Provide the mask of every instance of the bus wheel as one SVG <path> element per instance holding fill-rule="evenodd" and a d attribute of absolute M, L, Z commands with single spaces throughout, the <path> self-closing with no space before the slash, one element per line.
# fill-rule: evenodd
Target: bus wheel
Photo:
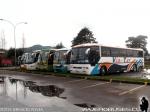
<path fill-rule="evenodd" d="M 135 72 L 137 72 L 137 67 L 135 63 L 133 66 L 133 67 L 132 71 Z"/>
<path fill-rule="evenodd" d="M 107 70 L 105 66 L 101 67 L 100 71 L 100 75 L 106 75 L 107 74 Z"/>
<path fill-rule="evenodd" d="M 142 71 L 142 66 L 140 66 L 137 71 L 140 72 Z"/>
<path fill-rule="evenodd" d="M 124 70 L 120 70 L 120 73 L 124 73 Z"/>

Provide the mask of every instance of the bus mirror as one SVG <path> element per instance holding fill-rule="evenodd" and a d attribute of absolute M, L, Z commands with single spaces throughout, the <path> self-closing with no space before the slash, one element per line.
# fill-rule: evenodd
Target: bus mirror
<path fill-rule="evenodd" d="M 88 55 L 89 55 L 90 51 L 90 48 L 88 48 L 87 50 L 86 48 L 85 54 Z"/>

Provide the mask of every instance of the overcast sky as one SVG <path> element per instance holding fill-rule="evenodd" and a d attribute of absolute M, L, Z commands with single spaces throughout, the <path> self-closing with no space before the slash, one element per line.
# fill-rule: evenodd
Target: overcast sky
<path fill-rule="evenodd" d="M 129 36 L 133 36 L 144 35 L 148 36 L 148 43 L 147 47 L 150 52 L 150 0 L 0 0 L 0 18 L 2 18 L 10 21 L 14 24 L 21 22 L 28 22 L 28 24 L 21 24 L 16 27 L 16 41 L 17 47 L 22 47 L 22 42 L 23 34 L 26 42 L 25 45 L 27 47 L 37 44 L 54 46 L 61 41 L 65 46 L 69 48 L 72 40 L 82 28 L 86 26 L 93 32 L 95 37 L 100 44 L 115 46 L 125 46 L 125 40 L 127 40 Z M 4 21 L 0 21 L 0 36 L 2 36 L 2 32 L 4 32 L 5 38 L 7 43 L 6 46 L 7 48 L 14 47 L 13 27 L 8 22 Z"/>

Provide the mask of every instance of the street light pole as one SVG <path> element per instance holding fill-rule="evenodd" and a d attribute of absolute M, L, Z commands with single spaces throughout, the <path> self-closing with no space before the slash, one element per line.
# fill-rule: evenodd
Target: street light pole
<path fill-rule="evenodd" d="M 15 68 L 16 66 L 16 24 L 14 27 L 14 38 L 15 50 L 15 61 L 14 59 L 15 63 Z"/>
<path fill-rule="evenodd" d="M 3 19 L 0 19 L 1 21 L 5 21 L 9 23 L 13 26 L 14 32 L 14 38 L 15 50 L 15 57 L 14 62 L 15 60 L 15 67 L 16 65 L 16 27 L 20 24 L 27 24 L 27 22 L 20 22 L 16 24 L 13 24 L 11 21 Z"/>

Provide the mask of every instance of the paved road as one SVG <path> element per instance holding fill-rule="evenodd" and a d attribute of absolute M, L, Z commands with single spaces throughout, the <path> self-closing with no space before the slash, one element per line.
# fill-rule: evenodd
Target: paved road
<path fill-rule="evenodd" d="M 2 70 L 0 72 L 0 76 L 5 76 L 6 87 L 6 91 L 7 95 L 6 94 L 2 94 L 0 95 L 0 99 L 3 99 L 4 102 L 0 102 L 0 106 L 3 107 L 5 103 L 9 108 L 9 104 L 7 104 L 7 100 L 11 101 L 12 102 L 10 103 L 15 102 L 17 103 L 13 106 L 26 107 L 41 107 L 45 109 L 44 111 L 71 112 L 78 112 L 82 111 L 81 105 L 82 103 L 82 106 L 96 106 L 96 108 L 111 108 L 109 107 L 116 108 L 135 108 L 139 109 L 140 101 L 141 97 L 145 96 L 150 102 L 150 86 L 141 85 L 133 84 L 117 83 L 111 82 L 113 83 L 103 81 L 99 81 L 82 79 L 70 78 L 64 77 L 60 77 L 48 75 L 43 75 L 27 73 L 18 72 Z M 56 89 L 60 91 L 58 93 L 57 91 L 57 95 L 52 97 L 47 93 L 42 93 L 40 88 L 46 86 L 47 88 L 47 85 L 51 85 L 56 86 Z M 20 80 L 16 84 L 12 84 L 8 81 L 11 79 L 16 79 Z M 32 82 L 29 84 L 33 87 L 28 86 L 28 87 L 24 87 L 22 83 L 23 81 L 26 82 Z M 16 96 L 16 92 L 15 88 L 17 88 L 17 99 Z M 37 90 L 37 85 L 39 86 Z M 86 103 L 87 105 L 84 104 Z"/>

